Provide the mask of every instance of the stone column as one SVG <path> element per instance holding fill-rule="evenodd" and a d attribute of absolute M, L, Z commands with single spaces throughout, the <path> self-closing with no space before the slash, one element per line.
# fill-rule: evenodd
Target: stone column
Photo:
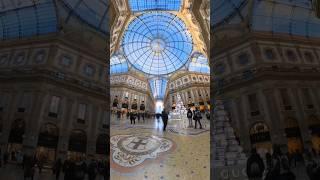
<path fill-rule="evenodd" d="M 34 153 L 36 149 L 38 141 L 39 131 L 41 124 L 41 112 L 44 105 L 44 100 L 45 94 L 42 92 L 38 91 L 33 93 L 33 98 L 31 104 L 31 108 L 27 110 L 28 114 L 28 115 L 25 120 L 26 124 L 25 134 L 22 136 L 24 137 L 23 142 L 23 152 L 30 155 Z"/>
<path fill-rule="evenodd" d="M 246 97 L 247 96 L 243 95 L 236 101 L 238 101 L 237 106 L 238 104 L 238 112 L 240 112 L 239 115 L 240 113 L 239 119 L 242 125 L 239 134 L 240 132 L 240 142 L 242 142 L 242 146 L 244 147 L 244 151 L 246 152 L 250 152 L 251 148 L 250 136 L 249 132 L 250 128 L 250 122 L 248 122 L 249 118 L 248 117 L 248 107 L 246 101 Z"/>
<path fill-rule="evenodd" d="M 75 119 L 74 116 L 75 108 L 76 108 L 74 99 L 68 98 L 67 97 L 66 103 L 66 107 L 64 115 L 63 120 L 60 124 L 61 124 L 61 129 L 59 129 L 59 138 L 57 150 L 57 158 L 62 158 L 60 159 L 64 160 L 67 158 L 68 146 L 70 134 L 72 130 L 72 123 L 73 123 Z"/>
<path fill-rule="evenodd" d="M 304 145 L 304 147 L 308 149 L 312 147 L 311 136 L 311 135 L 309 132 L 308 125 L 306 121 L 307 119 L 307 117 L 304 111 L 305 108 L 304 107 L 302 102 L 303 102 L 300 89 L 296 88 L 295 89 L 291 89 L 292 95 L 296 98 L 291 98 L 296 108 L 297 115 L 297 119 L 299 126 L 300 131 L 302 140 Z M 300 94 L 299 92 L 300 90 Z"/>
<path fill-rule="evenodd" d="M 268 96 L 267 101 L 271 111 L 270 117 L 272 118 L 272 123 L 276 125 L 272 127 L 274 129 L 274 133 L 271 134 L 271 140 L 272 138 L 274 144 L 277 144 L 284 148 L 287 148 L 287 140 L 285 132 L 285 124 L 282 110 L 283 108 L 280 101 L 281 98 L 279 90 L 275 89 L 271 89 L 273 90 L 267 91 Z"/>

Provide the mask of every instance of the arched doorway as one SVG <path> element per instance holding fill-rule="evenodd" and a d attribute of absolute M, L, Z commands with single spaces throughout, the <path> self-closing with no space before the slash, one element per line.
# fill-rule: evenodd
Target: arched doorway
<path fill-rule="evenodd" d="M 22 119 L 17 119 L 12 123 L 10 132 L 8 142 L 8 152 L 20 151 L 22 150 L 23 136 L 24 138 L 26 124 L 24 120 Z"/>
<path fill-rule="evenodd" d="M 288 151 L 290 154 L 293 153 L 298 152 L 302 152 L 303 150 L 303 146 L 301 138 L 301 134 L 298 122 L 295 118 L 291 117 L 289 117 L 285 119 L 285 133 L 287 138 L 288 144 Z"/>
<path fill-rule="evenodd" d="M 267 152 L 271 152 L 272 150 L 272 145 L 270 133 L 269 128 L 265 123 L 261 122 L 256 122 L 258 123 L 253 124 L 250 130 L 250 139 L 252 146 L 256 148 L 259 153 L 263 155 Z"/>
<path fill-rule="evenodd" d="M 73 130 L 70 135 L 68 149 L 68 157 L 73 159 L 77 159 L 85 156 L 87 147 L 87 136 L 85 132 L 81 130 Z"/>
<path fill-rule="evenodd" d="M 307 121 L 308 123 L 309 130 L 311 134 L 311 138 L 312 144 L 314 150 L 319 153 L 320 151 L 320 121 L 315 115 L 311 115 L 308 119 Z"/>
<path fill-rule="evenodd" d="M 47 123 L 42 126 L 39 133 L 37 149 L 36 150 L 36 154 L 37 158 L 44 160 L 45 163 L 49 163 L 50 164 L 54 162 L 56 157 L 56 153 L 59 137 L 59 130 L 57 126 L 53 124 L 49 123 Z"/>
<path fill-rule="evenodd" d="M 98 156 L 105 157 L 109 154 L 109 149 L 108 144 L 109 138 L 107 134 L 100 134 L 97 139 L 96 144 L 96 153 Z"/>

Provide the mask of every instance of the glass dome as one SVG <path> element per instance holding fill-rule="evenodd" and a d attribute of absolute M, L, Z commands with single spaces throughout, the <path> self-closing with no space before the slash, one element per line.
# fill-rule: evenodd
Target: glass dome
<path fill-rule="evenodd" d="M 129 0 L 129 4 L 131 9 L 133 12 L 149 10 L 161 10 L 174 11 L 178 11 L 180 8 L 181 4 L 181 0 Z"/>
<path fill-rule="evenodd" d="M 107 0 L 62 0 L 62 1 L 66 7 L 70 10 L 68 16 L 65 21 L 67 22 L 70 18 L 71 15 L 74 15 L 84 22 L 103 33 L 108 33 L 108 15 L 109 5 Z"/>
<path fill-rule="evenodd" d="M 211 18 L 210 16 L 211 21 L 211 25 L 216 26 L 226 23 L 232 18 L 239 19 L 243 18 L 241 12 L 242 8 L 247 4 L 247 0 L 212 0 L 210 1 L 211 5 Z"/>
<path fill-rule="evenodd" d="M 110 74 L 112 74 L 123 73 L 128 72 L 128 65 L 126 59 L 119 53 L 117 53 L 113 55 L 110 60 Z"/>
<path fill-rule="evenodd" d="M 196 72 L 209 74 L 210 72 L 210 68 L 208 63 L 208 59 L 202 54 L 198 53 L 195 53 L 190 60 L 190 61 L 189 65 L 188 70 L 192 72 Z"/>
<path fill-rule="evenodd" d="M 38 2 L 28 1 L 23 1 L 19 4 L 12 3 L 12 0 L 4 0 L 1 5 L 2 5 L 0 12 L 0 39 L 3 40 L 20 38 L 29 37 L 47 34 L 57 32 L 57 15 L 55 10 L 55 6 L 52 0 L 43 0 Z"/>
<path fill-rule="evenodd" d="M 183 67 L 187 62 L 193 49 L 193 43 L 192 38 L 183 21 L 177 16 L 167 12 L 148 12 L 136 17 L 129 25 L 122 40 L 122 46 L 124 54 L 132 66 L 145 73 L 153 75 L 163 75 L 171 73 Z"/>

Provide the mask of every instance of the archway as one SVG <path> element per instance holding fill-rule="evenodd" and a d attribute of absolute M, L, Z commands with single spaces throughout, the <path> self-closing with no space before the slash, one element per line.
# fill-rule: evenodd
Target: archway
<path fill-rule="evenodd" d="M 315 115 L 311 115 L 307 120 L 310 133 L 311 133 L 311 137 L 312 145 L 314 150 L 319 153 L 320 151 L 320 121 Z"/>
<path fill-rule="evenodd" d="M 23 150 L 22 149 L 23 138 L 25 133 L 26 124 L 24 120 L 22 119 L 17 119 L 12 123 L 10 132 L 8 142 L 8 152 L 19 151 Z"/>
<path fill-rule="evenodd" d="M 106 134 L 101 134 L 97 137 L 96 146 L 96 153 L 99 157 L 103 157 L 105 158 L 109 153 L 109 145 L 108 147 L 109 136 Z"/>
<path fill-rule="evenodd" d="M 295 118 L 291 117 L 287 117 L 285 120 L 285 132 L 288 142 L 288 152 L 291 154 L 297 152 L 302 152 L 303 150 L 303 146 L 301 138 L 301 134 L 298 122 Z"/>
<path fill-rule="evenodd" d="M 76 159 L 84 157 L 86 153 L 87 147 L 87 136 L 85 132 L 81 130 L 73 130 L 70 134 L 68 150 L 68 157 L 72 159 Z"/>
<path fill-rule="evenodd" d="M 36 151 L 36 155 L 38 159 L 42 159 L 45 163 L 52 163 L 54 162 L 56 157 L 56 153 L 59 137 L 59 130 L 57 126 L 53 124 L 49 123 L 47 123 L 42 126 L 39 133 L 38 141 L 38 145 Z"/>
<path fill-rule="evenodd" d="M 258 122 L 254 124 L 253 124 L 250 130 L 250 138 L 252 146 L 254 146 L 260 154 L 264 155 L 267 152 L 271 152 L 272 148 L 272 144 L 270 134 L 269 127 L 263 122 Z"/>

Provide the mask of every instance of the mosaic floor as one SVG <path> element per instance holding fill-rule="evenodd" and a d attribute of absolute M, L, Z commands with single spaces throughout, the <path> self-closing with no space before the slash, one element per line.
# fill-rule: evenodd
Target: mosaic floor
<path fill-rule="evenodd" d="M 210 136 L 209 132 L 210 128 L 208 120 L 202 120 L 203 129 L 196 129 L 188 127 L 187 120 L 169 120 L 166 133 L 162 131 L 163 124 L 161 120 L 149 119 L 144 122 L 141 120 L 134 125 L 130 124 L 129 120 L 124 119 L 119 121 L 112 120 L 111 125 L 111 136 L 110 140 L 111 148 L 111 180 L 143 180 L 147 179 L 154 180 L 171 180 L 175 179 L 188 180 L 205 180 L 210 179 L 210 154 L 209 150 L 210 146 L 209 140 Z"/>

